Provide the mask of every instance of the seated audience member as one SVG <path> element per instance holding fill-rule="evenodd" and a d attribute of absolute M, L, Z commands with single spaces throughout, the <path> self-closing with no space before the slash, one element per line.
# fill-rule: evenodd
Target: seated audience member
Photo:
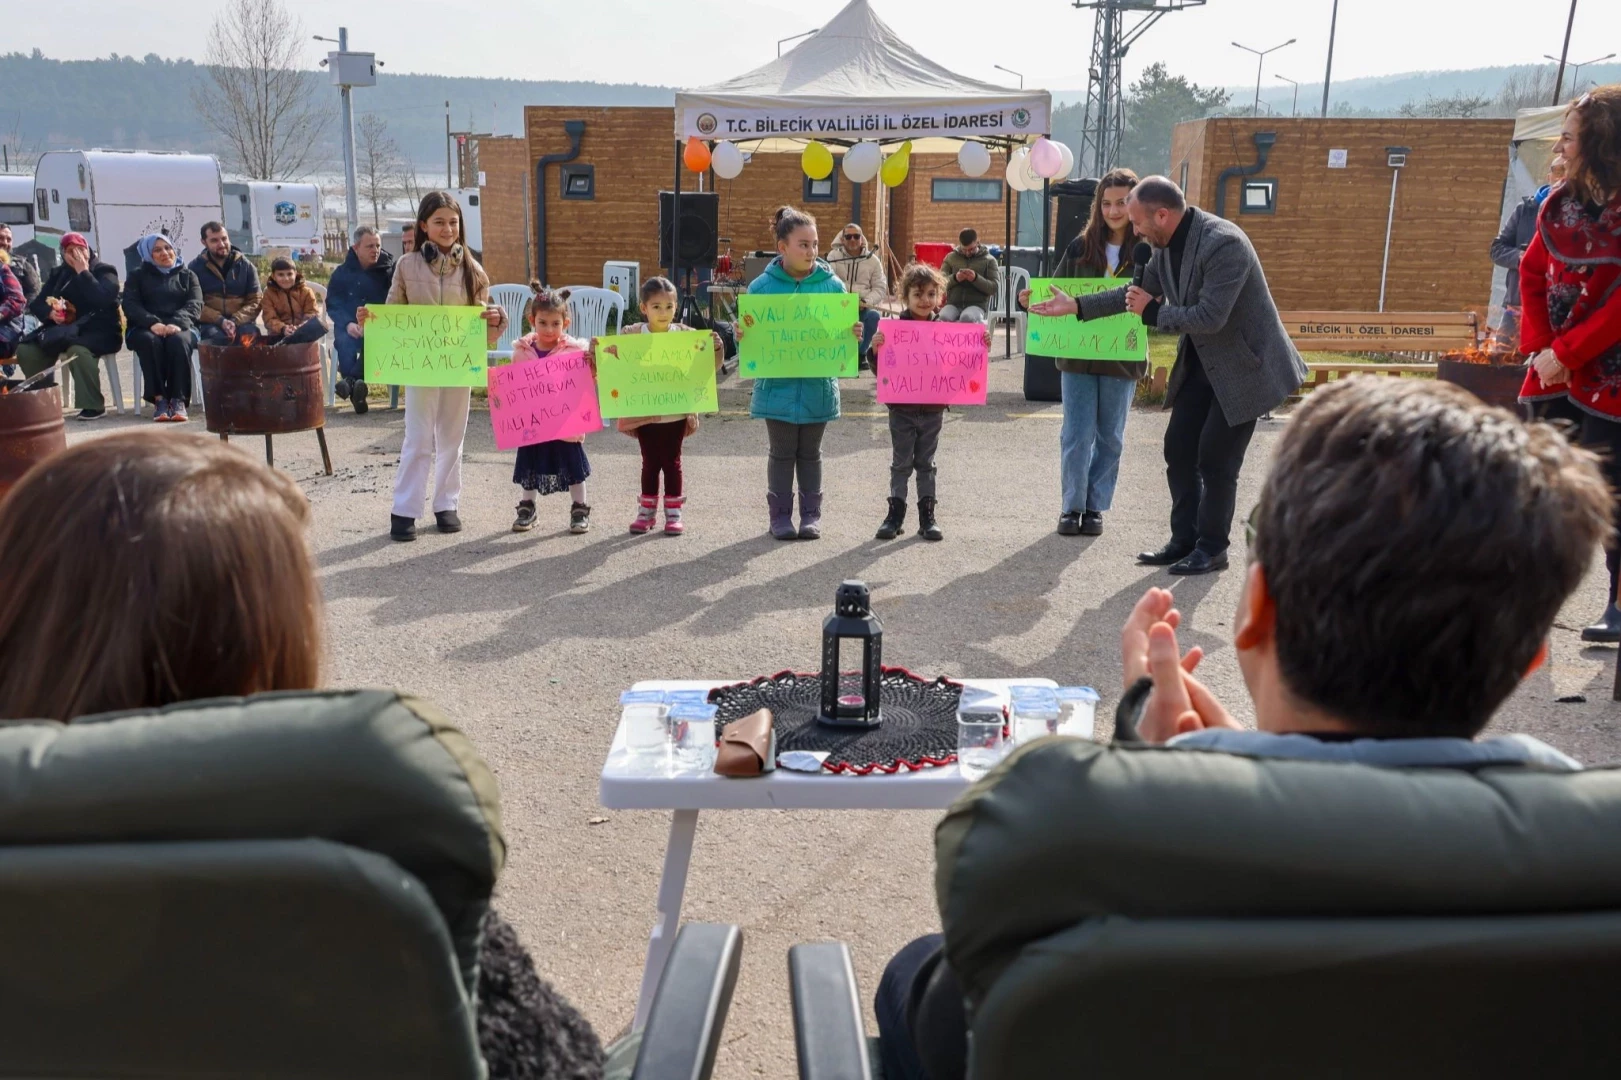
<path fill-rule="evenodd" d="M 266 331 L 265 344 L 273 345 L 315 342 L 324 337 L 327 327 L 320 315 L 319 301 L 292 261 L 286 258 L 276 258 L 271 265 L 271 281 L 264 291 L 261 315 Z"/>
<path fill-rule="evenodd" d="M 1179 653 L 1175 632 L 1180 619 L 1168 591 L 1151 587 L 1130 614 L 1121 637 L 1127 700 L 1141 699 L 1138 732 L 1141 740 L 1186 749 L 1393 767 L 1465 767 L 1496 764 L 1576 771 L 1581 765 L 1553 748 L 1523 735 L 1478 737 L 1521 680 L 1545 661 L 1553 619 L 1587 572 L 1596 547 L 1610 533 L 1610 497 L 1593 453 L 1572 446 L 1551 425 L 1527 425 L 1450 384 L 1358 376 L 1313 392 L 1290 420 L 1251 520 L 1248 567 L 1234 627 L 1234 646 L 1256 718 L 1256 730 L 1244 729 L 1193 674 L 1201 652 Z M 911 943 L 890 961 L 874 1001 L 888 1080 L 951 1080 L 965 1075 L 966 1025 L 961 996 L 936 934 Z M 1506 588 L 1492 587 L 1509 567 L 1530 568 Z"/>
<path fill-rule="evenodd" d="M 179 264 L 177 251 L 164 235 L 150 233 L 135 244 L 141 263 L 129 274 L 121 303 L 127 325 L 126 342 L 141 366 L 145 398 L 154 405 L 154 422 L 183 422 L 187 420 L 193 390 L 191 352 L 198 342 L 198 320 L 205 304 L 196 273 Z"/>
<path fill-rule="evenodd" d="M 26 301 L 30 303 L 40 294 L 41 281 L 34 267 L 27 258 L 17 257 L 13 250 L 13 233 L 9 225 L 0 222 L 0 248 L 11 260 L 11 267 L 19 282 Z"/>
<path fill-rule="evenodd" d="M 224 224 L 212 221 L 203 225 L 201 233 L 205 250 L 188 265 L 201 283 L 204 305 L 198 328 L 201 342 L 214 345 L 238 344 L 258 334 L 254 324 L 261 307 L 260 285 L 254 264 L 230 243 Z"/>
<path fill-rule="evenodd" d="M 375 227 L 362 225 L 355 230 L 354 241 L 343 263 L 333 273 L 327 285 L 326 311 L 334 331 L 334 344 L 337 354 L 339 377 L 333 388 L 337 398 L 352 399 L 355 413 L 362 414 L 368 411 L 367 387 L 364 381 L 363 332 L 355 314 L 361 306 L 385 303 L 393 275 L 394 259 L 384 248 Z"/>
<path fill-rule="evenodd" d="M 51 718 L 65 722 L 96 713 L 155 708 L 190 700 L 318 687 L 323 618 L 313 559 L 304 535 L 311 511 L 293 479 L 210 437 L 163 437 L 136 430 L 76 444 L 25 476 L 0 505 L 0 647 L 9 661 L 0 667 L 0 720 Z M 588 1023 L 539 977 L 511 927 L 493 910 L 486 919 L 480 957 L 478 1034 L 492 1080 L 544 1077 L 601 1077 L 604 1051 Z M 58 572 L 64 561 L 84 571 L 69 577 Z M 83 602 L 86 594 L 103 598 L 91 608 Z"/>
<path fill-rule="evenodd" d="M 0 361 L 8 361 L 13 358 L 24 333 L 24 317 L 27 311 L 27 301 L 21 285 L 11 267 L 9 252 L 0 249 Z"/>
<path fill-rule="evenodd" d="M 868 351 L 879 321 L 884 315 L 881 306 L 888 298 L 888 284 L 881 258 L 869 245 L 859 225 L 853 223 L 845 226 L 841 233 L 840 242 L 828 252 L 827 261 L 837 277 L 843 282 L 847 291 L 857 295 L 860 308 L 860 319 L 863 329 L 861 344 L 862 361 L 866 364 Z"/>
<path fill-rule="evenodd" d="M 959 238 L 960 245 L 944 258 L 941 269 L 948 281 L 947 301 L 939 313 L 943 321 L 985 323 L 987 314 L 994 304 L 998 286 L 1000 267 L 988 249 L 979 243 L 976 230 L 969 228 L 961 231 Z"/>
<path fill-rule="evenodd" d="M 18 347 L 17 360 L 26 375 L 34 374 L 58 362 L 64 353 L 72 355 L 69 363 L 79 421 L 93 421 L 105 415 L 105 403 L 101 389 L 98 356 L 117 353 L 122 344 L 119 312 L 120 284 L 115 267 L 98 260 L 81 234 L 69 231 L 60 240 L 61 261 L 53 270 L 28 308 L 41 323 Z"/>

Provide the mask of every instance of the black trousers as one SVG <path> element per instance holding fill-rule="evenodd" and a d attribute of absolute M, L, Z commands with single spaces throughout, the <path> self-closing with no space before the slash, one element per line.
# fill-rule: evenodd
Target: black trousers
<path fill-rule="evenodd" d="M 1600 453 L 1605 477 L 1618 501 L 1613 513 L 1616 526 L 1621 529 L 1621 422 L 1590 413 L 1576 406 L 1566 397 L 1534 403 L 1534 412 L 1537 419 L 1556 423 L 1565 428 L 1568 436 L 1585 447 Z M 1613 538 L 1606 546 L 1606 562 L 1609 573 L 1609 590 L 1607 603 L 1615 603 L 1618 580 L 1621 575 L 1621 554 Z"/>
<path fill-rule="evenodd" d="M 189 407 L 192 395 L 192 374 L 190 352 L 195 342 L 195 333 L 187 331 L 160 337 L 145 329 L 130 329 L 126 341 L 140 363 L 144 382 L 144 399 L 150 402 L 160 399 L 182 401 Z"/>
<path fill-rule="evenodd" d="M 1179 363 L 1189 365 L 1186 378 L 1176 394 L 1164 440 L 1168 487 L 1172 498 L 1171 543 L 1179 548 L 1197 548 L 1213 556 L 1225 551 L 1229 545 L 1239 476 L 1247 448 L 1255 430 L 1255 419 L 1235 426 L 1227 422 L 1195 350 L 1185 340 Z"/>

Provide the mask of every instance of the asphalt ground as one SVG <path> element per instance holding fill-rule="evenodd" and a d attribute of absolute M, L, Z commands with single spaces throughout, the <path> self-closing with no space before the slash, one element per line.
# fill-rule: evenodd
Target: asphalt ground
<path fill-rule="evenodd" d="M 722 411 L 686 443 L 687 534 L 631 536 L 640 464 L 635 441 L 611 431 L 590 437 L 592 532 L 569 535 L 567 496 L 544 497 L 534 532 L 513 534 L 512 454 L 495 450 L 486 413 L 476 407 L 468 431 L 461 534 L 437 535 L 426 512 L 417 543 L 393 544 L 386 534 L 404 415 L 377 402 L 364 418 L 341 406 L 328 416 L 335 475 L 322 476 L 313 433 L 276 438 L 276 463 L 300 481 L 315 509 L 311 534 L 327 603 L 329 685 L 391 687 L 433 698 L 458 719 L 500 778 L 509 860 L 496 897 L 548 976 L 609 1040 L 630 1025 L 669 825 L 667 813 L 603 811 L 596 783 L 617 719 L 617 694 L 640 678 L 739 678 L 818 664 L 820 624 L 842 579 L 866 580 L 885 628 L 884 660 L 932 676 L 1044 676 L 1099 688 L 1104 729 L 1119 691 L 1118 628 L 1145 587 L 1174 580 L 1132 558 L 1166 540 L 1168 505 L 1160 447 L 1165 414 L 1136 409 L 1129 420 L 1118 492 L 1101 538 L 1057 536 L 1059 407 L 1022 400 L 1019 359 L 993 361 L 989 405 L 949 413 L 938 453 L 941 542 L 874 540 L 887 495 L 889 435 L 868 376 L 845 389 L 846 418 L 830 426 L 824 446 L 826 507 L 821 541 L 780 543 L 766 535 L 764 426 L 746 418 L 746 392 L 723 386 Z M 785 952 L 798 941 L 846 940 L 868 1003 L 886 959 L 910 938 L 939 928 L 932 892 L 934 813 L 747 811 L 701 815 L 684 918 L 738 923 L 745 929 L 744 964 L 716 1073 L 723 1078 L 794 1075 Z M 1591 764 L 1619 758 L 1618 708 L 1609 701 L 1616 650 L 1581 647 L 1576 630 L 1600 612 L 1606 582 L 1598 560 L 1553 634 L 1552 664 L 1532 676 L 1500 713 L 1494 729 L 1531 733 Z M 1234 714 L 1253 722 L 1229 640 L 1241 576 L 1237 569 L 1177 584 L 1184 645 L 1206 648 L 1201 674 Z M 1241 478 L 1240 518 L 1253 503 L 1285 418 L 1260 423 Z M 111 417 L 92 425 L 68 423 L 72 439 L 92 438 L 139 421 Z"/>

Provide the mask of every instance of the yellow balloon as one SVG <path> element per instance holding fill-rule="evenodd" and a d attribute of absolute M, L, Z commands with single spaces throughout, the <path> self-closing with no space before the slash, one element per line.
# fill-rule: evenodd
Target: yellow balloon
<path fill-rule="evenodd" d="M 829 176 L 833 170 L 835 163 L 833 156 L 826 146 L 817 142 L 810 142 L 803 151 L 801 161 L 803 172 L 813 180 L 821 180 Z"/>
<path fill-rule="evenodd" d="M 904 183 L 909 174 L 910 154 L 913 144 L 908 140 L 885 161 L 880 171 L 881 180 L 887 186 L 892 188 Z"/>

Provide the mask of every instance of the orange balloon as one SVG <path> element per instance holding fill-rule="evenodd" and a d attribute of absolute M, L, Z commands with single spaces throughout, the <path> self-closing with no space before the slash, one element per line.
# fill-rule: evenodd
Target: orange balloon
<path fill-rule="evenodd" d="M 690 137 L 685 145 L 683 152 L 683 163 L 688 170 L 697 173 L 702 173 L 710 167 L 711 161 L 711 153 L 707 145 L 697 137 Z"/>

